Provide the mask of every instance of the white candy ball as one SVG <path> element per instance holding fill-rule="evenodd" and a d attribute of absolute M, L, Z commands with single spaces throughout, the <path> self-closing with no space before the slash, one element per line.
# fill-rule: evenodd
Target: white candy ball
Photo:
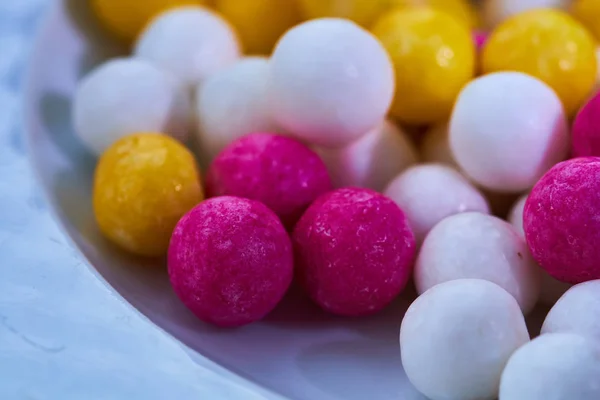
<path fill-rule="evenodd" d="M 417 243 L 421 243 L 429 231 L 438 223 L 446 217 L 459 213 L 470 211 L 477 211 L 483 213 L 489 213 L 489 207 L 484 196 L 462 175 L 451 167 L 440 164 L 422 164 L 410 168 L 402 173 L 391 182 L 383 193 L 396 202 L 405 213 L 415 235 Z"/>
<path fill-rule="evenodd" d="M 539 301 L 545 304 L 554 304 L 572 285 L 557 280 L 540 268 L 540 272 L 542 276 L 541 281 L 541 288 Z M 523 211 L 527 198 L 527 194 L 519 198 L 510 211 L 508 220 L 523 239 L 525 236 L 523 228 Z"/>
<path fill-rule="evenodd" d="M 199 149 L 205 160 L 210 162 L 220 151 L 232 142 L 247 134 L 259 132 L 280 133 L 271 115 L 267 98 L 267 84 L 269 72 L 269 60 L 261 57 L 247 57 L 216 73 L 199 86 L 196 92 L 196 113 L 198 124 L 198 143 Z"/>
<path fill-rule="evenodd" d="M 582 335 L 594 340 L 600 344 L 600 280 L 595 280 L 582 283 L 574 286 L 567 291 L 557 302 L 550 311 L 547 316 L 542 327 L 542 333 L 572 333 Z"/>
<path fill-rule="evenodd" d="M 529 336 L 523 315 L 514 298 L 499 286 L 487 281 L 475 279 L 463 279 L 444 283 L 434 287 L 415 300 L 406 313 L 401 326 L 400 335 L 401 357 L 406 374 L 415 387 L 432 400 L 477 400 L 497 398 L 501 374 L 506 363 L 513 352 L 529 340 Z"/>
<path fill-rule="evenodd" d="M 292 28 L 281 38 L 274 51 L 271 62 L 270 96 L 275 118 L 287 130 L 298 138 L 319 146 L 340 147 L 348 144 L 375 127 L 385 116 L 391 104 L 394 93 L 394 72 L 390 58 L 380 42 L 370 33 L 347 19 L 323 18 L 309 21 Z"/>
<path fill-rule="evenodd" d="M 512 16 L 536 8 L 552 8 L 567 9 L 572 0 L 484 0 L 483 7 L 483 15 L 485 23 L 488 28 L 492 28 Z"/>
<path fill-rule="evenodd" d="M 458 98 L 450 122 L 450 145 L 457 162 L 468 175 L 479 184 L 493 190 L 508 192 L 518 192 L 530 189 L 548 169 L 565 158 L 570 146 L 567 122 L 561 101 L 553 90 L 543 82 L 531 76 L 518 72 L 497 72 L 475 79 L 464 88 Z"/>
<path fill-rule="evenodd" d="M 135 46 L 134 52 L 135 56 L 149 61 L 166 70 L 171 72 L 188 86 L 194 85 L 202 81 L 212 74 L 237 60 L 241 52 L 238 39 L 234 30 L 222 17 L 202 7 L 180 7 L 164 13 L 155 19 L 151 23 L 140 36 Z"/>
<path fill-rule="evenodd" d="M 416 262 L 414 276 L 418 292 L 422 293 L 436 285 L 451 280 L 467 278 L 484 279 L 499 285 L 516 299 L 525 314 L 533 309 L 539 297 L 540 289 L 540 270 L 532 257 L 525 241 L 514 229 L 511 225 L 495 217 L 475 212 L 452 215 L 443 220 L 432 229 L 425 239 Z"/>
<path fill-rule="evenodd" d="M 600 400 L 600 350 L 596 344 L 580 336 L 571 334 L 546 334 L 533 340 L 516 351 L 510 359 L 502 375 L 499 400 Z"/>
<path fill-rule="evenodd" d="M 435 125 L 428 129 L 424 135 L 420 148 L 420 150 L 422 161 L 430 163 L 441 163 L 446 164 L 456 169 L 459 168 L 450 147 L 447 122 L 442 124 Z"/>
<path fill-rule="evenodd" d="M 132 59 L 114 59 L 103 64 L 92 71 L 80 82 L 74 97 L 73 106 L 73 123 L 76 133 L 85 145 L 94 153 L 99 155 L 114 142 L 127 135 L 140 132 L 153 132 L 167 134 L 181 140 L 187 139 L 191 126 L 191 108 L 189 96 L 171 75 L 142 60 Z"/>
<path fill-rule="evenodd" d="M 334 186 L 338 188 L 351 186 L 368 188 L 378 191 L 382 191 L 392 178 L 417 161 L 417 152 L 406 133 L 389 121 L 384 121 L 365 135 L 347 146 L 339 148 L 322 148 L 317 151 L 327 166 Z"/>

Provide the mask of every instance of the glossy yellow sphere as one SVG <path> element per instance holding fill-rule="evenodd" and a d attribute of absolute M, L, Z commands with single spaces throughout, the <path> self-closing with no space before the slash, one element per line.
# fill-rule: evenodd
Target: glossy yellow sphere
<path fill-rule="evenodd" d="M 333 17 L 346 18 L 351 20 L 362 26 L 369 27 L 390 5 L 390 0 L 298 0 L 304 18 L 311 19 L 325 17 Z"/>
<path fill-rule="evenodd" d="M 527 73 L 542 80 L 555 90 L 561 99 L 568 115 L 573 116 L 591 92 L 595 84 L 597 69 L 597 62 L 595 52 L 596 47 L 593 37 L 582 25 L 566 13 L 550 9 L 537 9 L 513 16 L 498 26 L 489 37 L 482 55 L 482 67 L 484 74 L 499 71 L 518 71 Z"/>
<path fill-rule="evenodd" d="M 475 28 L 479 26 L 479 17 L 472 3 L 468 0 L 389 0 L 392 6 L 405 8 L 406 7 L 414 7 L 425 6 L 434 8 L 439 10 L 445 12 L 455 18 L 464 25 L 470 28 Z"/>
<path fill-rule="evenodd" d="M 196 6 L 205 4 L 205 0 L 91 0 L 91 8 L 99 21 L 112 35 L 127 43 L 131 43 L 135 41 L 138 36 L 145 27 L 154 17 L 167 10 L 175 7 L 195 5 Z"/>
<path fill-rule="evenodd" d="M 463 86 L 474 77 L 476 53 L 470 32 L 467 28 L 445 13 L 431 8 L 396 9 L 384 15 L 374 26 L 373 33 L 377 36 L 389 53 L 394 64 L 396 79 L 396 91 L 391 114 L 402 122 L 414 125 L 424 125 L 443 121 L 449 117 L 456 98 Z"/>
<path fill-rule="evenodd" d="M 300 15 L 296 0 L 216 0 L 215 8 L 235 27 L 241 38 L 245 52 L 249 54 L 257 54 L 266 55 L 270 54 L 279 38 L 290 28 L 300 21 Z"/>
<path fill-rule="evenodd" d="M 596 0 L 575 0 L 571 7 L 571 11 L 574 17 L 587 27 L 588 30 L 595 36 L 596 40 L 600 40 L 600 1 Z"/>
<path fill-rule="evenodd" d="M 181 144 L 168 136 L 154 133 L 137 133 L 123 138 L 115 143 L 102 155 L 96 168 L 93 192 L 93 204 L 96 221 L 104 235 L 118 246 L 134 254 L 151 257 L 164 255 L 167 250 L 172 231 L 180 218 L 203 199 L 200 175 L 193 155 Z"/>

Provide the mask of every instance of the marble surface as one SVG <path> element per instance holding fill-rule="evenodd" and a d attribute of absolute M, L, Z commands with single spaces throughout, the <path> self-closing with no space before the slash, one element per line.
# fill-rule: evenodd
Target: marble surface
<path fill-rule="evenodd" d="M 43 196 L 36 184 L 28 163 L 21 121 L 22 90 L 27 62 L 35 29 L 52 0 L 0 0 L 0 399 L 9 400 L 32 399 L 145 399 L 261 399 L 266 398 L 228 380 L 229 373 L 198 357 L 191 358 L 181 345 L 153 326 L 97 280 L 60 231 L 50 215 Z"/>

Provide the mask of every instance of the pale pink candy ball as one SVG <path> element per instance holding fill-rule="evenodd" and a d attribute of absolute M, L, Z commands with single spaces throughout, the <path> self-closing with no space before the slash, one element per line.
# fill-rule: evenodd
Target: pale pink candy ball
<path fill-rule="evenodd" d="M 444 218 L 459 213 L 470 211 L 476 211 L 489 214 L 489 206 L 483 195 L 463 176 L 452 168 L 441 164 L 421 164 L 408 169 L 394 179 L 385 190 L 384 194 L 396 202 L 404 211 L 415 235 L 416 241 L 420 244 L 431 229 Z"/>
<path fill-rule="evenodd" d="M 334 187 L 338 188 L 351 186 L 368 188 L 378 191 L 382 191 L 391 179 L 411 165 L 417 163 L 417 153 L 412 143 L 404 131 L 389 121 L 384 121 L 364 136 L 347 146 L 335 149 L 322 148 L 317 151 L 325 163 L 331 176 Z"/>
<path fill-rule="evenodd" d="M 313 301 L 328 312 L 345 316 L 358 316 L 372 314 L 387 306 L 405 287 L 410 277 L 415 250 L 414 236 L 403 212 L 393 201 L 378 193 L 368 189 L 344 188 L 323 195 L 312 204 L 296 225 L 293 235 L 297 276 Z"/>
<path fill-rule="evenodd" d="M 540 302 L 551 305 L 555 303 L 572 285 L 556 280 L 543 270 L 541 270 L 542 277 L 541 282 Z M 523 194 L 514 205 L 509 214 L 509 221 L 521 236 L 524 238 L 525 234 L 523 228 L 523 211 L 528 196 Z"/>
<path fill-rule="evenodd" d="M 542 268 L 555 278 L 561 281 L 573 284 L 600 278 L 600 158 L 594 157 L 571 159 L 556 165 L 542 177 L 532 190 L 525 205 L 523 221 L 526 239 L 533 256 Z"/>
<path fill-rule="evenodd" d="M 510 224 L 495 217 L 475 212 L 454 215 L 443 220 L 430 231 L 421 248 L 415 267 L 414 275 L 417 288 L 420 294 L 440 283 L 462 278 L 484 279 L 495 283 L 511 294 L 516 299 L 524 313 L 531 311 L 538 301 L 540 290 L 540 272 L 528 249 L 524 240 Z"/>

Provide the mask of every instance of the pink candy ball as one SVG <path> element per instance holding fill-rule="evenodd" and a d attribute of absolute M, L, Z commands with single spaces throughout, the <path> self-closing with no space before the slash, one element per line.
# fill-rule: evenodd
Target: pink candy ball
<path fill-rule="evenodd" d="M 415 252 L 415 239 L 402 210 L 390 199 L 369 189 L 345 188 L 323 195 L 312 204 L 296 225 L 293 236 L 297 272 L 310 297 L 326 311 L 343 316 L 359 316 L 375 313 L 390 303 L 403 289 L 409 280 Z"/>
<path fill-rule="evenodd" d="M 486 43 L 488 38 L 488 34 L 487 33 L 483 31 L 475 30 L 472 34 L 474 44 L 475 44 L 477 51 L 481 51 Z"/>
<path fill-rule="evenodd" d="M 223 150 L 212 163 L 208 171 L 206 181 L 208 196 L 219 196 L 226 195 L 243 197 L 260 201 L 276 213 L 287 227 L 291 228 L 310 204 L 319 196 L 332 188 L 332 183 L 325 165 L 316 153 L 295 139 L 267 133 L 255 133 L 236 140 Z"/>
<path fill-rule="evenodd" d="M 600 278 L 600 158 L 589 157 L 569 160 L 558 164 L 548 171 L 533 188 L 525 205 L 523 220 L 526 239 L 535 260 L 552 276 L 561 281 L 574 284 Z"/>
<path fill-rule="evenodd" d="M 285 229 L 275 214 L 264 205 L 256 201 L 234 197 L 221 197 L 203 201 L 182 218 L 177 225 L 172 236 L 168 256 L 168 271 L 171 283 L 176 293 L 185 305 L 201 320 L 223 327 L 234 327 L 244 325 L 261 319 L 275 307 L 287 291 L 293 276 L 293 253 L 290 239 Z"/>
<path fill-rule="evenodd" d="M 574 121 L 572 129 L 572 146 L 573 156 L 577 157 L 594 156 L 600 156 L 600 92 L 588 101 L 588 102 L 578 113 Z"/>

